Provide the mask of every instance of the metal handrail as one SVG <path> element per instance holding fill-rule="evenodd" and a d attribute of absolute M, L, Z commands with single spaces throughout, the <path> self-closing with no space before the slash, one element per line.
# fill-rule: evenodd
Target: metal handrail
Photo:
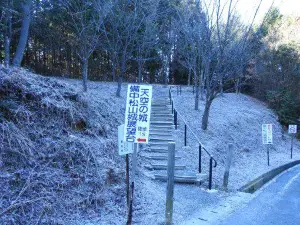
<path fill-rule="evenodd" d="M 217 165 L 217 162 L 215 158 L 211 155 L 193 131 L 181 114 L 176 110 L 172 96 L 171 86 L 169 89 L 169 93 L 170 103 L 172 106 L 172 114 L 174 111 L 174 122 L 176 119 L 175 126 L 176 130 L 177 128 L 177 113 L 183 121 L 185 125 L 185 146 L 186 144 L 186 129 L 190 129 L 189 130 L 197 141 L 199 145 L 199 173 L 201 173 L 201 151 L 202 149 L 209 155 L 210 159 L 209 178 L 209 189 L 211 189 L 212 177 L 212 161 L 214 161 L 214 169 Z"/>
<path fill-rule="evenodd" d="M 210 157 L 214 160 L 215 164 L 214 168 L 215 167 L 217 166 L 217 162 L 214 158 L 207 150 L 196 135 L 195 134 L 191 128 L 187 123 L 186 121 L 180 113 L 176 110 L 176 111 L 183 121 L 184 123 L 193 135 L 194 137 L 201 146 Z M 170 98 L 173 103 L 173 99 L 171 93 L 171 88 L 169 88 L 169 91 L 171 98 Z M 175 109 L 175 105 L 174 107 L 173 105 L 174 109 Z M 174 105 L 174 103 L 172 104 Z"/>

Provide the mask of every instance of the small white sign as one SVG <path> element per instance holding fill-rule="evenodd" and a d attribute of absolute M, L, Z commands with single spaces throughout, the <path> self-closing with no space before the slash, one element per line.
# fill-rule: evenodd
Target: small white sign
<path fill-rule="evenodd" d="M 262 124 L 262 138 L 263 144 L 273 144 L 272 129 L 272 124 Z"/>
<path fill-rule="evenodd" d="M 292 134 L 296 134 L 297 132 L 297 125 L 289 125 L 288 132 L 288 133 Z"/>
<path fill-rule="evenodd" d="M 152 86 L 147 85 L 143 85 L 129 84 L 128 87 L 127 92 L 126 109 L 125 116 L 124 139 L 126 142 L 143 143 L 148 143 L 149 136 L 150 116 L 151 111 L 152 91 Z"/>
<path fill-rule="evenodd" d="M 118 147 L 119 155 L 125 155 L 131 153 L 133 153 L 134 149 L 133 143 L 129 142 L 125 142 L 124 139 L 124 124 L 119 126 L 118 127 Z"/>

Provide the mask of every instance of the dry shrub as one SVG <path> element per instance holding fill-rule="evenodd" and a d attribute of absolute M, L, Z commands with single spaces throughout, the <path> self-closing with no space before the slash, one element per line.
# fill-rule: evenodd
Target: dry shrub
<path fill-rule="evenodd" d="M 98 159 L 94 148 L 90 147 L 83 138 L 87 129 L 90 136 L 100 140 L 103 129 L 99 132 L 98 127 L 91 127 L 86 117 L 88 108 L 86 99 L 71 88 L 52 79 L 38 76 L 21 69 L 13 69 L 8 74 L 0 69 L 0 183 L 1 187 L 0 200 L 0 216 L 1 224 L 59 224 L 57 218 L 67 218 L 68 215 L 93 211 L 101 212 L 107 199 L 105 195 L 112 194 L 106 188 L 107 184 L 118 183 L 121 174 L 102 168 Z M 116 162 L 106 160 L 112 167 Z"/>

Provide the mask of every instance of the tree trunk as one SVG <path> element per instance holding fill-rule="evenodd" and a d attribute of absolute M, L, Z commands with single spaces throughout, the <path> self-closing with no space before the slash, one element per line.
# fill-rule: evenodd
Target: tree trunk
<path fill-rule="evenodd" d="M 126 52 L 123 52 L 122 60 L 121 65 L 121 72 L 119 76 L 118 82 L 118 86 L 116 94 L 117 97 L 120 97 L 121 96 L 120 92 L 121 94 L 121 87 L 123 80 L 123 76 L 126 70 Z"/>
<path fill-rule="evenodd" d="M 164 74 L 164 84 L 167 85 L 168 85 L 168 79 L 169 73 L 168 75 L 169 71 L 169 64 L 168 66 L 169 61 L 168 56 L 163 57 L 165 58 L 164 63 L 165 64 L 164 67 L 164 72 L 163 70 Z"/>
<path fill-rule="evenodd" d="M 202 118 L 202 124 L 201 128 L 204 130 L 206 130 L 208 126 L 208 121 L 210 109 L 213 99 L 214 98 L 210 98 L 206 100 L 205 108 Z"/>
<path fill-rule="evenodd" d="M 220 84 L 219 82 L 220 88 L 220 95 L 222 96 L 224 92 L 224 88 L 223 85 L 224 87 L 223 83 L 223 79 L 221 76 L 220 80 Z"/>
<path fill-rule="evenodd" d="M 82 70 L 83 86 L 83 91 L 86 92 L 87 90 L 87 86 L 88 70 L 88 59 L 83 59 L 82 62 Z"/>
<path fill-rule="evenodd" d="M 67 76 L 68 78 L 71 74 L 71 69 L 70 71 L 71 67 L 71 52 L 69 44 L 67 44 L 66 47 L 66 64 Z"/>
<path fill-rule="evenodd" d="M 22 24 L 20 36 L 18 44 L 16 51 L 16 53 L 13 60 L 13 65 L 16 66 L 21 66 L 21 64 L 23 57 L 24 53 L 28 38 L 29 29 L 31 20 L 31 16 L 30 14 L 31 10 L 32 0 L 27 0 L 23 6 L 23 10 L 24 16 L 22 22 Z"/>
<path fill-rule="evenodd" d="M 202 70 L 201 73 L 201 79 L 199 80 L 200 90 L 200 99 L 203 100 L 204 100 L 204 93 L 205 95 L 204 90 L 204 70 Z"/>
<path fill-rule="evenodd" d="M 196 72 L 194 72 L 195 80 L 196 89 L 195 102 L 195 110 L 198 110 L 199 108 L 199 78 L 196 74 Z"/>
<path fill-rule="evenodd" d="M 191 74 L 191 69 L 189 69 L 188 76 L 188 86 L 190 86 Z"/>
<path fill-rule="evenodd" d="M 6 68 L 8 68 L 10 64 L 10 46 L 12 31 L 12 17 L 11 19 L 12 1 L 10 0 L 8 0 L 7 4 L 6 17 L 6 26 L 5 43 L 5 55 L 4 64 Z"/>
<path fill-rule="evenodd" d="M 235 81 L 235 88 L 236 94 L 239 94 L 240 92 L 240 78 L 236 78 L 238 79 Z"/>
<path fill-rule="evenodd" d="M 142 81 L 142 64 L 141 60 L 138 60 L 138 83 L 141 83 Z"/>

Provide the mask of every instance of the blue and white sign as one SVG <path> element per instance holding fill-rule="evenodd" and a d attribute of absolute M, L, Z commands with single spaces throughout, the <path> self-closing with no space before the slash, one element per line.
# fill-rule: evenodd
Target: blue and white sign
<path fill-rule="evenodd" d="M 147 85 L 143 85 L 129 84 L 127 91 L 127 96 L 125 117 L 124 134 L 124 139 L 126 142 L 143 143 L 148 143 L 149 134 L 150 116 L 151 111 L 152 91 L 152 86 Z"/>
<path fill-rule="evenodd" d="M 297 125 L 289 125 L 288 129 L 288 133 L 291 134 L 296 134 L 297 132 Z"/>

